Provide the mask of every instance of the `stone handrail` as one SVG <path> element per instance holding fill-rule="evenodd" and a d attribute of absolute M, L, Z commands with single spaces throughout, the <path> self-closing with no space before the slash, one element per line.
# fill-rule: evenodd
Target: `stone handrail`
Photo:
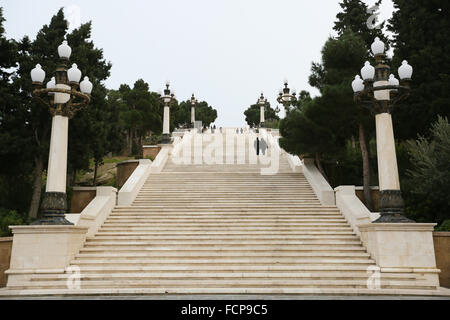
<path fill-rule="evenodd" d="M 334 191 L 328 183 L 320 172 L 316 167 L 313 159 L 305 158 L 303 162 L 302 170 L 304 175 L 313 189 L 316 195 L 320 201 L 322 205 L 335 205 L 335 198 Z"/>
<path fill-rule="evenodd" d="M 138 167 L 134 171 L 120 190 L 118 194 L 118 199 L 117 204 L 124 206 L 129 205 L 133 202 L 141 188 L 147 179 L 151 171 L 151 166 L 153 163 L 148 159 L 140 159 Z M 162 154 L 164 149 L 162 149 L 158 155 L 154 162 L 156 161 L 158 157 Z"/>
<path fill-rule="evenodd" d="M 171 149 L 171 145 L 163 145 L 157 156 L 154 160 L 150 167 L 151 174 L 152 173 L 159 173 L 164 167 L 167 162 L 169 155 L 169 150 Z"/>
<path fill-rule="evenodd" d="M 302 168 L 303 166 L 302 162 L 298 156 L 295 156 L 286 152 L 286 156 L 288 163 L 290 166 L 293 172 L 302 172 Z"/>
<path fill-rule="evenodd" d="M 116 203 L 117 189 L 113 187 L 104 186 L 106 187 L 97 187 L 96 196 L 85 208 L 79 215 L 78 219 L 76 222 L 76 226 L 88 228 L 87 236 L 93 236 L 109 215 L 112 211 Z"/>
<path fill-rule="evenodd" d="M 371 223 L 371 213 L 355 194 L 355 186 L 339 186 L 335 188 L 336 194 L 336 204 L 349 223 L 356 234 L 360 235 L 359 226 L 364 224 Z"/>

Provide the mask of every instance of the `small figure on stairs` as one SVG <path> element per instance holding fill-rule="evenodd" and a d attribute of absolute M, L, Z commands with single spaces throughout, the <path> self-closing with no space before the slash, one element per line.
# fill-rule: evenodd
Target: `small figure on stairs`
<path fill-rule="evenodd" d="M 256 155 L 259 155 L 259 151 L 260 145 L 259 137 L 258 136 L 254 142 L 254 146 L 256 151 Z"/>

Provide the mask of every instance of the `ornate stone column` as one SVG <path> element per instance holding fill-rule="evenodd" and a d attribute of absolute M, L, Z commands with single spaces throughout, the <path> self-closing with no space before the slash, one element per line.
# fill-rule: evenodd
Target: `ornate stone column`
<path fill-rule="evenodd" d="M 163 143 L 167 143 L 170 142 L 170 107 L 167 103 L 164 107 L 163 122 Z"/>
<path fill-rule="evenodd" d="M 260 106 L 260 127 L 264 127 L 265 118 L 264 115 L 264 111 L 265 107 L 264 106 Z"/>

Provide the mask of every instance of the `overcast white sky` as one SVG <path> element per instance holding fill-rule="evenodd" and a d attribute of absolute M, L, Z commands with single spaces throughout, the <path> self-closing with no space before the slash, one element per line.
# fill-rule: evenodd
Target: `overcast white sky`
<path fill-rule="evenodd" d="M 150 84 L 151 90 L 156 91 L 163 89 L 165 81 L 169 79 L 179 101 L 188 99 L 193 92 L 199 100 L 205 100 L 218 110 L 217 126 L 241 126 L 245 124 L 243 112 L 250 104 L 255 103 L 262 91 L 274 107 L 276 104 L 276 97 L 284 78 L 288 79 L 289 85 L 298 91 L 307 90 L 317 96 L 317 91 L 308 85 L 311 62 L 320 60 L 320 50 L 329 36 L 334 34 L 332 27 L 340 8 L 338 0 L 163 0 L 156 1 L 130 0 L 112 1 L 70 0 L 4 0 L 0 4 L 4 9 L 7 37 L 17 39 L 27 35 L 33 39 L 43 24 L 47 24 L 60 7 L 66 7 L 73 23 L 93 21 L 92 38 L 96 46 L 103 49 L 105 58 L 113 63 L 110 77 L 106 82 L 107 88 L 116 89 L 123 83 L 131 85 L 140 77 Z M 380 10 L 380 20 L 389 19 L 393 9 L 391 0 L 384 0 Z M 376 1 L 366 0 L 370 6 Z"/>

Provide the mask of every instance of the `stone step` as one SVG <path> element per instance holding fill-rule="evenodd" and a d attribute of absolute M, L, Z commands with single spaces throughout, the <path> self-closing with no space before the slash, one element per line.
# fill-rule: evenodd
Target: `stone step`
<path fill-rule="evenodd" d="M 342 280 L 324 279 L 305 279 L 299 278 L 287 279 L 258 279 L 233 279 L 166 279 L 123 280 L 119 279 L 99 280 L 94 279 L 81 281 L 81 288 L 105 288 L 109 287 L 116 288 L 132 288 L 136 287 L 145 288 L 153 288 L 157 287 L 168 288 L 219 288 L 278 288 L 282 289 L 287 288 L 339 288 L 343 287 L 350 288 L 367 288 L 367 279 Z M 381 288 L 426 289 L 437 289 L 429 285 L 428 283 L 415 280 L 392 280 L 382 279 L 380 282 Z M 60 281 L 34 281 L 27 283 L 26 288 L 63 288 L 68 286 L 65 280 Z M 24 286 L 19 284 L 10 287 L 13 289 L 21 288 Z"/>
<path fill-rule="evenodd" d="M 213 221 L 192 221 L 176 222 L 178 221 L 170 222 L 164 221 L 160 222 L 156 221 L 146 224 L 142 223 L 134 224 L 129 224 L 121 223 L 114 225 L 104 223 L 101 229 L 122 228 L 126 228 L 129 230 L 152 230 L 159 227 L 168 228 L 194 228 L 198 229 L 207 228 L 218 228 L 222 230 L 232 230 L 236 228 L 243 229 L 290 229 L 294 228 L 295 229 L 312 228 L 317 229 L 332 230 L 328 228 L 339 228 L 352 229 L 348 225 L 346 221 L 332 222 L 323 222 L 303 221 L 299 222 L 295 221 L 271 221 L 267 222 L 257 221 L 248 221 L 250 220 L 243 221 L 225 222 L 218 220 Z"/>
<path fill-rule="evenodd" d="M 200 232 L 205 231 L 217 231 L 221 232 L 228 231 L 239 231 L 243 232 L 252 231 L 278 231 L 278 235 L 281 236 L 284 230 L 296 231 L 301 234 L 302 229 L 303 230 L 337 231 L 353 231 L 349 226 L 336 227 L 306 226 L 292 226 L 288 225 L 284 226 L 268 226 L 264 227 L 258 226 L 231 226 L 225 225 L 221 226 L 220 224 L 207 226 L 208 225 L 197 225 L 193 226 L 179 225 L 178 227 L 174 226 L 170 227 L 163 224 L 159 226 L 157 225 L 150 227 L 102 227 L 98 232 L 114 232 L 118 231 L 131 232 L 143 232 L 147 231 L 151 232 L 158 231 L 196 231 Z M 179 230 L 181 226 L 183 230 Z"/>
<path fill-rule="evenodd" d="M 337 265 L 348 264 L 362 264 L 369 265 L 374 264 L 374 260 L 364 257 L 355 257 L 349 258 L 339 257 L 335 258 L 309 257 L 267 257 L 263 256 L 259 257 L 255 256 L 251 257 L 235 257 L 231 256 L 227 257 L 188 257 L 178 257 L 174 258 L 169 256 L 165 257 L 125 257 L 105 257 L 101 258 L 85 257 L 78 257 L 70 262 L 73 264 L 131 264 L 129 265 L 137 264 L 141 265 L 152 264 L 191 264 L 195 265 L 199 264 L 208 265 L 253 264 L 327 264 L 333 264 Z"/>
<path fill-rule="evenodd" d="M 132 265 L 128 266 L 124 265 L 113 266 L 79 265 L 81 273 L 127 273 L 132 272 L 147 273 L 162 272 L 166 273 L 173 272 L 196 273 L 209 272 L 215 273 L 220 272 L 224 273 L 247 272 L 253 273 L 256 272 L 284 272 L 288 273 L 293 272 L 306 274 L 310 273 L 327 274 L 339 272 L 344 274 L 361 273 L 368 276 L 366 265 L 359 264 L 355 265 L 316 265 L 312 264 L 302 265 L 281 265 L 277 264 L 273 265 L 254 265 L 249 264 L 245 265 L 185 265 Z M 402 273 L 395 273 L 400 275 Z"/>
<path fill-rule="evenodd" d="M 173 226 L 184 225 L 201 225 L 218 224 L 230 226 L 236 225 L 251 226 L 259 225 L 278 226 L 279 224 L 286 225 L 299 225 L 297 224 L 306 225 L 345 224 L 347 225 L 345 220 L 335 219 L 320 219 L 320 221 L 295 219 L 289 220 L 284 219 L 276 220 L 268 220 L 260 219 L 252 221 L 251 219 L 244 219 L 234 218 L 231 223 L 229 219 L 201 219 L 197 218 L 190 220 L 185 219 L 155 218 L 131 220 L 132 219 L 114 219 L 108 218 L 103 225 L 103 227 L 141 227 L 157 225 Z"/>
<path fill-rule="evenodd" d="M 320 218 L 327 217 L 342 217 L 338 210 L 303 210 L 291 208 L 288 210 L 283 210 L 280 206 L 279 211 L 273 209 L 265 210 L 236 210 L 236 208 L 205 208 L 201 209 L 187 208 L 186 212 L 178 210 L 178 208 L 167 210 L 162 214 L 159 210 L 162 208 L 151 208 L 117 209 L 116 207 L 108 217 L 117 217 L 138 216 L 142 217 L 147 216 L 151 217 L 154 216 L 165 216 L 169 217 L 176 216 L 185 216 L 187 217 L 196 215 L 199 216 L 228 217 L 237 216 L 246 217 L 244 216 L 253 217 L 268 217 L 272 216 L 281 217 L 316 217 Z"/>
<path fill-rule="evenodd" d="M 152 193 L 141 192 L 137 197 L 142 198 L 176 201 L 177 200 L 197 200 L 195 201 L 204 200 L 214 199 L 221 200 L 227 200 L 231 199 L 236 200 L 241 200 L 248 201 L 250 204 L 257 200 L 261 201 L 268 200 L 272 201 L 287 200 L 287 201 L 311 199 L 318 200 L 314 193 L 305 194 L 307 193 L 302 194 L 296 193 L 289 194 L 283 193 L 282 195 L 273 193 L 267 196 L 259 194 L 248 194 L 243 191 L 239 194 L 230 194 L 226 192 L 222 192 L 221 194 L 214 194 L 214 195 L 205 193 L 202 198 L 202 194 L 200 190 L 196 190 L 195 192 L 188 192 L 180 190 L 179 189 L 178 193 L 166 194 L 163 192 L 158 194 Z"/>
<path fill-rule="evenodd" d="M 92 238 L 87 238 L 87 241 L 92 243 L 101 244 L 109 244 L 144 245 L 187 245 L 191 246 L 196 245 L 234 245 L 232 244 L 240 245 L 243 243 L 242 238 L 225 238 L 211 239 L 207 237 L 203 239 L 198 239 L 194 238 L 184 239 L 175 238 L 163 239 L 156 237 L 143 235 L 139 236 L 135 236 L 127 234 L 122 236 L 118 235 L 105 235 L 101 236 L 97 235 Z M 270 245 L 322 245 L 326 246 L 331 245 L 361 245 L 359 238 L 351 239 L 298 239 L 300 238 L 294 239 L 278 238 L 274 239 L 256 238 L 250 238 L 245 240 L 245 243 L 249 244 Z"/>
<path fill-rule="evenodd" d="M 168 230 L 160 231 L 158 230 L 141 232 L 137 231 L 133 231 L 134 236 L 126 233 L 117 234 L 122 230 L 103 230 L 97 236 L 104 238 L 105 234 L 113 236 L 113 235 L 120 239 L 132 237 L 141 238 L 147 236 L 149 240 L 162 235 L 169 236 L 186 236 L 195 237 L 200 231 L 203 235 L 222 236 L 220 237 L 231 235 L 239 237 L 237 238 L 248 235 L 260 236 L 269 235 L 279 235 L 280 231 L 272 231 L 260 230 L 256 231 L 250 230 L 231 230 L 233 231 L 225 230 L 181 230 L 176 229 L 172 230 Z M 314 234 L 311 233 L 305 236 L 304 232 L 288 230 L 282 233 L 291 236 L 297 235 L 296 239 L 332 239 L 352 239 L 356 237 L 355 233 L 350 231 L 344 232 L 334 232 L 332 233 L 318 232 Z"/>
<path fill-rule="evenodd" d="M 175 271 L 171 272 L 139 272 L 135 270 L 134 272 L 99 273 L 87 272 L 83 269 L 79 279 L 84 281 L 101 280 L 109 280 L 113 279 L 128 280 L 153 279 L 177 279 L 181 280 L 186 279 L 196 280 L 209 279 L 216 279 L 220 280 L 227 279 L 257 279 L 261 278 L 278 279 L 291 279 L 342 280 L 367 279 L 371 276 L 366 272 L 357 272 L 353 271 L 347 272 L 294 272 L 290 271 L 282 272 L 222 272 L 218 271 L 206 272 L 203 271 L 197 272 Z M 71 278 L 73 274 L 51 274 L 47 275 L 44 274 L 40 275 L 33 275 L 31 278 L 32 281 L 51 281 L 66 280 Z M 412 274 L 388 273 L 380 274 L 380 280 L 396 280 L 401 281 L 416 280 L 418 277 Z"/>
<path fill-rule="evenodd" d="M 149 235 L 147 230 L 133 230 L 129 231 L 111 230 L 105 230 L 101 229 L 96 236 L 100 237 L 105 235 L 112 236 L 118 236 L 137 235 L 146 236 L 150 239 L 173 240 L 179 239 L 188 240 L 188 239 L 195 240 L 237 240 L 245 241 L 254 240 L 259 240 L 263 241 L 272 240 L 288 240 L 315 241 L 323 239 L 324 240 L 358 240 L 358 237 L 349 235 L 340 235 L 336 234 L 324 235 L 310 235 L 302 236 L 302 234 L 288 234 L 284 235 L 279 233 L 274 235 L 266 234 L 254 234 L 247 232 L 236 234 L 225 233 L 219 234 L 201 234 L 204 230 L 198 230 L 197 234 L 172 234 L 162 233 Z"/>
<path fill-rule="evenodd" d="M 30 297 L 39 297 L 51 295 L 68 297 L 87 296 L 91 296 L 95 295 L 102 296 L 145 295 L 156 295 L 167 296 L 172 294 L 205 295 L 203 294 L 218 295 L 243 294 L 273 295 L 286 294 L 300 296 L 323 295 L 327 296 L 332 295 L 341 296 L 346 295 L 351 296 L 362 295 L 385 296 L 440 296 L 449 296 L 449 293 L 440 289 L 418 289 L 415 287 L 411 289 L 393 288 L 372 289 L 362 288 L 314 288 L 258 288 L 248 287 L 232 288 L 228 287 L 220 288 L 186 288 L 182 287 L 160 288 L 128 288 L 124 287 L 118 288 L 83 288 L 75 290 L 66 288 L 58 289 L 30 289 L 25 284 L 17 289 L 11 289 L 4 292 L 0 291 L 0 296 L 17 297 L 27 296 Z"/>
<path fill-rule="evenodd" d="M 187 250 L 179 251 L 173 250 L 159 251 L 145 250 L 130 252 L 120 252 L 112 250 L 111 251 L 97 252 L 84 252 L 74 255 L 78 259 L 94 259 L 115 258 L 126 259 L 149 258 L 167 258 L 176 257 L 181 259 L 192 258 L 203 258 L 207 259 L 226 258 L 233 258 L 252 257 L 261 258 L 265 257 L 278 258 L 288 258 L 292 257 L 305 258 L 326 258 L 353 259 L 365 259 L 370 257 L 369 253 L 361 252 L 346 252 L 342 253 L 336 252 L 326 252 L 322 251 L 316 252 L 284 251 L 279 250 L 265 251 L 242 251 L 238 250 L 234 251 L 213 250 L 209 251 L 201 250 L 203 251 Z"/>
<path fill-rule="evenodd" d="M 155 221 L 178 222 L 191 222 L 195 221 L 200 222 L 216 221 L 218 220 L 223 222 L 234 221 L 238 220 L 243 222 L 247 221 L 274 222 L 272 221 L 280 222 L 278 221 L 293 222 L 337 222 L 346 221 L 344 217 L 339 215 L 325 215 L 321 216 L 305 215 L 294 216 L 292 215 L 251 215 L 253 216 L 245 215 L 231 214 L 225 215 L 221 214 L 201 215 L 184 214 L 174 215 L 162 215 L 154 214 L 148 217 L 137 215 L 131 217 L 125 216 L 109 216 L 106 221 L 118 223 L 120 222 L 127 223 L 127 222 L 134 223 L 151 222 Z"/>
<path fill-rule="evenodd" d="M 175 195 L 148 196 L 142 193 L 135 198 L 142 202 L 142 201 L 155 202 L 158 204 L 162 202 L 167 205 L 175 204 L 176 206 L 180 202 L 192 202 L 199 205 L 208 205 L 208 201 L 211 205 L 214 203 L 228 203 L 228 205 L 233 205 L 237 206 L 242 204 L 245 205 L 262 205 L 266 204 L 269 205 L 273 203 L 279 206 L 290 205 L 294 205 L 301 206 L 305 203 L 311 203 L 320 206 L 318 198 L 314 195 L 295 196 L 275 197 L 274 196 L 268 197 L 264 197 L 256 196 L 254 197 L 243 194 L 239 196 L 228 195 L 220 196 L 212 196 L 206 195 L 203 197 L 188 197 L 190 195 L 182 194 L 178 197 Z"/>
<path fill-rule="evenodd" d="M 326 207 L 319 204 L 309 204 L 293 205 L 287 204 L 283 206 L 275 205 L 267 205 L 263 206 L 256 204 L 252 203 L 245 206 L 239 205 L 227 205 L 220 208 L 216 208 L 211 205 L 196 205 L 188 206 L 174 205 L 170 208 L 200 209 L 211 209 L 218 210 L 229 209 L 229 208 L 240 211 L 244 209 L 254 209 L 264 211 L 264 210 L 273 209 L 281 210 L 294 209 L 300 212 L 303 211 L 310 212 L 319 211 L 330 211 L 339 212 L 336 206 L 330 207 Z M 164 209 L 168 206 L 153 204 L 152 205 L 130 206 L 116 206 L 114 211 L 120 210 L 124 211 L 139 210 L 147 210 L 155 208 L 158 209 Z"/>
<path fill-rule="evenodd" d="M 210 204 L 206 205 L 175 204 L 168 206 L 162 205 L 158 205 L 155 203 L 150 204 L 135 205 L 135 211 L 141 208 L 147 208 L 143 210 L 148 211 L 152 209 L 156 209 L 162 212 L 167 211 L 172 211 L 178 209 L 182 209 L 184 211 L 192 208 L 195 212 L 203 209 L 215 211 L 226 211 L 224 210 L 239 212 L 244 212 L 247 210 L 252 210 L 258 212 L 270 211 L 271 212 L 287 211 L 302 212 L 313 212 L 306 209 L 301 210 L 302 207 L 307 205 L 320 207 L 319 205 L 314 203 L 305 203 L 300 206 L 298 205 L 290 205 L 288 204 L 281 206 L 278 204 L 266 204 L 262 205 L 248 204 L 250 205 L 240 204 L 235 205 L 233 204 L 222 204 L 220 208 Z"/>
<path fill-rule="evenodd" d="M 125 244 L 98 245 L 98 244 L 87 243 L 85 247 L 80 250 L 80 252 L 102 252 L 106 251 L 123 252 L 132 252 L 153 251 L 158 252 L 185 251 L 208 252 L 208 251 L 223 252 L 231 251 L 236 252 L 246 252 L 271 251 L 275 250 L 283 252 L 311 252 L 315 251 L 320 252 L 334 252 L 338 253 L 349 252 L 365 252 L 365 248 L 361 246 L 314 246 L 288 245 L 283 247 L 272 245 L 240 245 L 236 246 L 226 245 L 216 245 L 190 246 L 174 245 L 170 246 L 166 245 L 159 246 L 151 245 L 136 245 L 132 246 Z"/>
<path fill-rule="evenodd" d="M 226 223 L 229 221 L 243 221 L 241 222 L 249 221 L 272 222 L 276 221 L 281 222 L 311 222 L 315 221 L 320 222 L 334 222 L 347 221 L 343 218 L 330 216 L 325 216 L 316 218 L 308 216 L 304 218 L 302 217 L 285 217 L 285 216 L 277 218 L 265 217 L 256 216 L 256 217 L 241 216 L 235 215 L 225 216 L 223 215 L 212 217 L 208 215 L 199 215 L 193 216 L 185 215 L 181 216 L 171 215 L 156 215 L 150 216 L 118 216 L 108 217 L 104 224 L 122 224 L 120 223 L 129 224 L 140 224 L 156 222 L 158 221 L 171 223 L 172 222 L 185 222 L 194 221 L 199 223 L 206 222 L 220 221 Z"/>

